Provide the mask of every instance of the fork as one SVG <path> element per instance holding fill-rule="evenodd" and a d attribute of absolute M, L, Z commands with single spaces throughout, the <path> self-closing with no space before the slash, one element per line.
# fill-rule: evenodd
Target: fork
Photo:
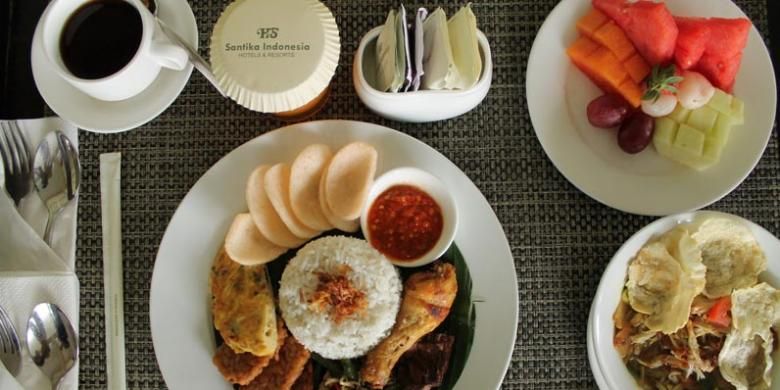
<path fill-rule="evenodd" d="M 4 308 L 0 305 L 0 359 L 12 376 L 16 376 L 19 370 L 21 361 L 20 344 L 14 325 Z"/>
<path fill-rule="evenodd" d="M 0 156 L 3 162 L 6 186 L 6 190 L 18 208 L 20 200 L 30 192 L 32 183 L 32 164 L 30 152 L 27 142 L 16 121 L 4 121 L 0 123 Z"/>

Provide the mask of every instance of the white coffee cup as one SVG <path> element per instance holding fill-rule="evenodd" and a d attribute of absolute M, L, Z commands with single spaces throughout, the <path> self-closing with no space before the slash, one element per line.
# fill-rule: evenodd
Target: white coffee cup
<path fill-rule="evenodd" d="M 184 49 L 167 41 L 154 17 L 140 0 L 123 0 L 134 7 L 139 13 L 142 24 L 142 35 L 139 47 L 135 55 L 122 69 L 111 75 L 97 79 L 85 79 L 77 77 L 66 68 L 60 52 L 60 38 L 66 23 L 72 14 L 82 6 L 93 0 L 53 0 L 41 16 L 43 50 L 56 72 L 71 84 L 85 93 L 97 99 L 108 101 L 119 101 L 135 96 L 152 84 L 163 67 L 175 70 L 183 70 L 188 64 L 188 54 Z"/>

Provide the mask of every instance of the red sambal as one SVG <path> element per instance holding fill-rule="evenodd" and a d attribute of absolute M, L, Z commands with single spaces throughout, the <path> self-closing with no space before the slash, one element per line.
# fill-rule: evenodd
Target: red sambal
<path fill-rule="evenodd" d="M 443 226 L 443 215 L 440 207 L 430 195 L 416 187 L 408 185 L 396 185 L 386 190 L 376 198 L 369 211 L 368 218 L 368 227 L 371 244 L 382 253 L 395 260 L 414 260 L 421 257 L 433 248 L 441 237 Z"/>

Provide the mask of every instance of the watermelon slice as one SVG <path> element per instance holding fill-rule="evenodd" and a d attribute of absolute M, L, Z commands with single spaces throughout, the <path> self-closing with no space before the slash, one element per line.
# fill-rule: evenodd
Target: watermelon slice
<path fill-rule="evenodd" d="M 696 18 L 674 17 L 679 30 L 674 56 L 678 68 L 685 70 L 689 69 L 698 63 L 704 53 L 710 38 L 710 29 L 706 19 L 702 18 Z"/>
<path fill-rule="evenodd" d="M 642 0 L 631 2 L 624 0 L 592 0 L 593 6 L 606 14 L 623 29 L 638 51 L 650 65 L 669 63 L 673 59 L 678 33 L 678 28 L 672 15 L 663 3 L 656 3 L 652 1 Z"/>
<path fill-rule="evenodd" d="M 751 26 L 751 22 L 745 18 L 735 19 L 711 18 L 697 21 L 696 23 L 703 24 L 709 29 L 709 37 L 706 41 L 705 50 L 699 61 L 694 64 L 692 68 L 707 77 L 714 86 L 727 92 L 731 92 L 736 76 L 741 64 L 742 53 L 747 43 L 748 35 Z"/>

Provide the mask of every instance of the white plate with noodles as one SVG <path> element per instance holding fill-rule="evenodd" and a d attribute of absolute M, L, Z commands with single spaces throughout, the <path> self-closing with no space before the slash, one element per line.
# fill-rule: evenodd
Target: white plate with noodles
<path fill-rule="evenodd" d="M 434 149 L 411 137 L 386 127 L 354 121 L 320 121 L 293 125 L 264 134 L 230 152 L 205 173 L 185 197 L 172 218 L 160 245 L 151 282 L 150 303 L 150 321 L 155 352 L 160 369 L 168 387 L 172 389 L 232 389 L 231 385 L 224 379 L 212 362 L 217 343 L 211 313 L 209 286 L 210 270 L 235 214 L 246 212 L 245 188 L 249 175 L 258 165 L 292 160 L 304 147 L 314 143 L 326 144 L 335 149 L 354 141 L 362 141 L 374 146 L 378 151 L 377 176 L 395 167 L 408 166 L 420 168 L 437 176 L 452 192 L 459 211 L 459 226 L 455 241 L 467 264 L 473 284 L 472 291 L 476 314 L 472 348 L 454 389 L 499 389 L 510 361 L 516 335 L 518 311 L 518 293 L 513 258 L 504 232 L 489 204 L 477 188 L 459 168 Z"/>
<path fill-rule="evenodd" d="M 599 387 L 605 390 L 624 390 L 641 388 L 637 381 L 625 364 L 614 344 L 616 330 L 613 318 L 621 298 L 626 281 L 629 264 L 643 247 L 678 226 L 698 223 L 713 218 L 725 218 L 747 227 L 766 256 L 766 270 L 759 274 L 758 283 L 764 282 L 775 288 L 780 287 L 780 263 L 776 260 L 780 254 L 780 240 L 759 225 L 734 215 L 710 211 L 700 211 L 675 215 L 656 220 L 636 233 L 617 251 L 604 272 L 590 310 L 587 339 L 588 356 L 591 369 Z M 780 352 L 775 348 L 772 352 L 773 367 L 771 373 L 772 389 L 780 385 Z M 716 376 L 707 374 L 708 380 L 716 381 Z"/>

